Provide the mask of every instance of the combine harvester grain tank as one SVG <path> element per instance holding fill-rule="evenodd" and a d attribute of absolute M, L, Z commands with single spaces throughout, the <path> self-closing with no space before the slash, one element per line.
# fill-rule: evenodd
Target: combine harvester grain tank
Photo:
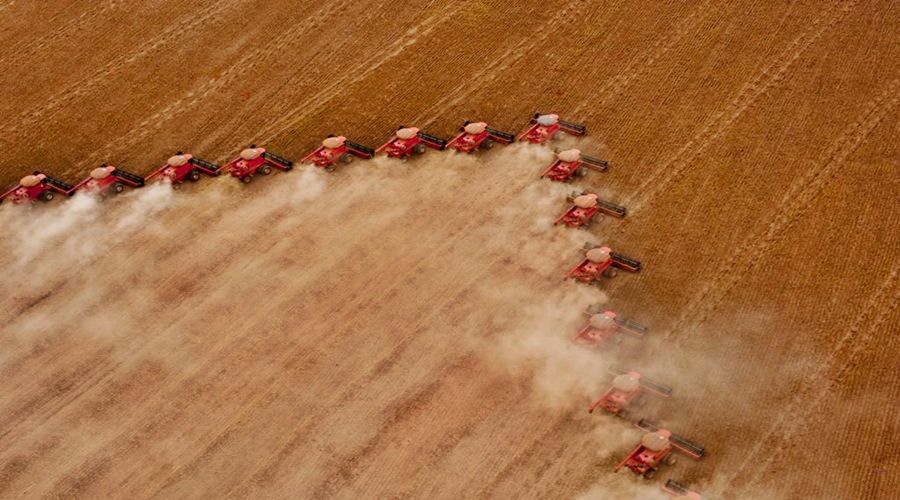
<path fill-rule="evenodd" d="M 536 144 L 543 144 L 550 140 L 560 140 L 565 133 L 580 137 L 586 133 L 586 126 L 561 120 L 557 114 L 545 114 L 535 113 L 529 124 L 529 128 L 519 135 L 518 140 L 523 141 L 527 141 Z"/>

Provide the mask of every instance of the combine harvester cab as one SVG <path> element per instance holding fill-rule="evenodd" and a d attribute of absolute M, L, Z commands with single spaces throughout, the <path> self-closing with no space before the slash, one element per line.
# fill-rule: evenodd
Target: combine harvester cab
<path fill-rule="evenodd" d="M 36 170 L 32 174 L 25 177 L 20 180 L 17 186 L 0 195 L 0 204 L 4 201 L 8 200 L 15 204 L 30 204 L 39 201 L 49 202 L 58 194 L 65 196 L 70 196 L 74 193 L 75 187 Z"/>
<path fill-rule="evenodd" d="M 475 151 L 491 149 L 496 141 L 502 144 L 508 144 L 515 141 L 514 135 L 491 128 L 484 122 L 472 122 L 466 121 L 460 129 L 461 132 L 449 141 L 446 145 L 464 153 L 474 153 Z"/>
<path fill-rule="evenodd" d="M 640 271 L 643 265 L 639 262 L 614 252 L 608 247 L 596 246 L 587 242 L 583 247 L 585 251 L 585 258 L 565 275 L 564 280 L 572 278 L 580 282 L 591 284 L 600 281 L 602 277 L 611 278 L 616 276 L 616 268 L 635 273 Z"/>
<path fill-rule="evenodd" d="M 74 190 L 80 190 L 104 197 L 121 193 L 126 187 L 139 188 L 144 186 L 145 182 L 144 178 L 127 172 L 113 166 L 103 165 L 91 171 L 89 176 L 84 180 L 75 186 Z"/>
<path fill-rule="evenodd" d="M 703 500 L 700 494 L 692 491 L 683 485 L 671 479 L 669 479 L 663 487 L 663 490 L 672 495 L 675 500 Z"/>
<path fill-rule="evenodd" d="M 403 159 L 408 159 L 412 154 L 419 155 L 424 154 L 428 146 L 439 151 L 443 151 L 447 145 L 447 140 L 421 132 L 417 127 L 406 127 L 401 125 L 390 140 L 375 150 L 378 153 L 384 151 L 389 157 Z"/>
<path fill-rule="evenodd" d="M 635 450 L 614 468 L 616 472 L 623 467 L 627 467 L 644 478 L 650 480 L 661 464 L 674 465 L 677 459 L 672 452 L 676 451 L 693 459 L 701 459 L 705 453 L 705 449 L 695 443 L 676 435 L 665 429 L 661 429 L 650 423 L 646 419 L 642 419 L 634 425 L 648 432 L 642 436 L 640 443 Z"/>
<path fill-rule="evenodd" d="M 293 166 L 293 162 L 285 159 L 267 151 L 263 148 L 259 148 L 251 144 L 249 148 L 242 150 L 238 157 L 225 165 L 223 169 L 228 170 L 231 175 L 240 180 L 243 184 L 249 183 L 255 174 L 267 175 L 271 174 L 273 168 L 285 172 L 292 170 Z"/>
<path fill-rule="evenodd" d="M 327 138 L 323 141 L 321 146 L 302 159 L 301 164 L 311 160 L 317 167 L 324 168 L 329 172 L 334 170 L 337 163 L 352 163 L 354 155 L 364 159 L 371 159 L 375 154 L 375 150 L 371 148 L 349 141 L 343 136 L 336 136 L 329 134 Z"/>
<path fill-rule="evenodd" d="M 569 227 L 586 229 L 601 213 L 619 218 L 624 218 L 627 212 L 626 208 L 601 199 L 595 193 L 574 191 L 567 197 L 567 201 L 574 204 L 554 221 L 554 226 L 563 223 Z"/>
<path fill-rule="evenodd" d="M 552 181 L 563 182 L 571 182 L 576 176 L 582 177 L 586 174 L 588 169 L 604 172 L 608 169 L 608 162 L 597 158 L 581 154 L 580 150 L 576 149 L 563 150 L 556 147 L 557 159 L 541 174 L 540 178 L 549 177 Z"/>
<path fill-rule="evenodd" d="M 671 394 L 673 388 L 648 380 L 636 371 L 628 371 L 611 367 L 610 372 L 616 375 L 610 388 L 587 410 L 591 413 L 598 407 L 607 412 L 622 418 L 626 418 L 630 406 L 643 406 L 643 394 L 648 393 L 661 398 L 668 398 Z"/>
<path fill-rule="evenodd" d="M 179 151 L 167 160 L 166 164 L 146 177 L 147 182 L 154 178 L 163 181 L 168 180 L 174 188 L 178 189 L 185 180 L 195 182 L 199 180 L 202 173 L 212 177 L 218 176 L 223 168 L 212 163 Z"/>
<path fill-rule="evenodd" d="M 524 140 L 536 144 L 543 144 L 549 140 L 560 140 L 564 132 L 576 136 L 583 136 L 586 132 L 586 126 L 561 120 L 557 114 L 545 114 L 535 113 L 533 117 L 530 121 L 530 125 L 528 129 L 518 136 L 518 140 Z"/>
<path fill-rule="evenodd" d="M 573 340 L 577 343 L 592 347 L 609 340 L 617 344 L 621 342 L 622 334 L 629 335 L 638 339 L 643 339 L 649 328 L 635 321 L 622 318 L 612 311 L 605 311 L 594 306 L 589 306 L 584 313 L 589 319 L 587 324 L 580 329 Z"/>

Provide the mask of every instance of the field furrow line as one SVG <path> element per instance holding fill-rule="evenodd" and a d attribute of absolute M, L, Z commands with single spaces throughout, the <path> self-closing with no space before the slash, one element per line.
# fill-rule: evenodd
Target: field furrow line
<path fill-rule="evenodd" d="M 772 87 L 782 81 L 795 62 L 829 29 L 838 23 L 856 4 L 858 0 L 851 0 L 842 2 L 811 22 L 809 28 L 794 39 L 782 53 L 760 73 L 747 84 L 740 91 L 725 107 L 722 111 L 713 116 L 695 136 L 681 147 L 674 156 L 664 162 L 647 176 L 638 189 L 639 195 L 629 206 L 629 210 L 636 212 L 640 210 L 661 192 L 668 188 L 695 159 L 724 134 L 727 129 L 753 104 Z"/>
<path fill-rule="evenodd" d="M 8 121 L 6 126 L 0 128 L 0 132 L 6 142 L 13 143 L 20 142 L 32 125 L 44 118 L 48 114 L 62 107 L 76 97 L 87 94 L 88 90 L 109 79 L 115 72 L 119 71 L 167 45 L 174 40 L 220 15 L 230 5 L 236 3 L 236 0 L 216 2 L 202 10 L 191 14 L 186 22 L 173 22 L 154 37 L 134 50 L 126 53 L 108 62 L 88 76 L 70 84 L 39 106 L 26 110 L 14 119 Z"/>
<path fill-rule="evenodd" d="M 750 234 L 726 262 L 715 273 L 716 278 L 704 285 L 682 310 L 667 334 L 666 339 L 678 332 L 681 338 L 687 338 L 686 326 L 704 322 L 738 282 L 759 263 L 764 262 L 765 254 L 772 245 L 781 239 L 787 230 L 805 213 L 846 160 L 860 145 L 900 100 L 898 93 L 900 79 L 896 79 L 880 94 L 867 104 L 859 120 L 849 125 L 827 151 L 822 162 L 793 183 L 779 205 L 780 209 L 766 226 Z"/>
<path fill-rule="evenodd" d="M 609 79 L 602 85 L 581 99 L 581 103 L 572 111 L 572 116 L 577 116 L 588 106 L 599 104 L 608 104 L 612 98 L 622 93 L 631 82 L 654 66 L 657 62 L 667 54 L 684 38 L 713 15 L 721 10 L 721 6 L 710 8 L 711 1 L 707 0 L 698 4 L 690 14 L 680 22 L 665 36 L 657 41 L 648 51 L 640 53 L 627 64 L 622 72 Z M 597 102 L 593 101 L 594 96 L 599 96 Z"/>
<path fill-rule="evenodd" d="M 487 76 L 495 76 L 499 73 L 506 70 L 516 62 L 526 55 L 536 46 L 544 43 L 550 34 L 555 32 L 552 28 L 557 25 L 570 14 L 573 8 L 584 6 L 583 2 L 577 1 L 570 1 L 545 23 L 538 35 L 525 38 L 506 50 L 499 56 L 470 77 L 457 85 L 416 117 L 412 122 L 421 123 L 423 127 L 427 127 L 436 121 L 441 109 L 458 104 L 485 86 L 486 82 L 492 81 Z"/>
<path fill-rule="evenodd" d="M 753 473 L 744 487 L 749 491 L 775 461 L 780 460 L 791 448 L 780 444 L 790 442 L 816 412 L 824 399 L 856 364 L 871 340 L 884 325 L 886 320 L 900 302 L 900 263 L 895 263 L 887 278 L 878 286 L 865 305 L 863 312 L 838 341 L 826 357 L 817 359 L 818 363 L 804 383 L 770 427 L 759 437 L 756 445 L 748 452 L 738 468 L 733 473 L 728 483 L 730 485 L 747 470 Z M 770 451 L 764 461 L 757 458 L 762 450 L 774 446 L 774 450 Z M 771 439 L 777 431 L 781 431 L 776 439 Z"/>

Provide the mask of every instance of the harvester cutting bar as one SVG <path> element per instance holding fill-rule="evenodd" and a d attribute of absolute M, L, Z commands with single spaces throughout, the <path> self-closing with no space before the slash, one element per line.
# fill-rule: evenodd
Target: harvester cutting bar
<path fill-rule="evenodd" d="M 504 132 L 494 129 L 490 127 L 486 127 L 485 130 L 492 138 L 502 143 L 509 143 L 515 141 L 515 135 Z"/>
<path fill-rule="evenodd" d="M 579 159 L 586 167 L 602 172 L 605 172 L 608 168 L 609 165 L 607 161 L 594 157 L 586 155 L 581 155 Z"/>
<path fill-rule="evenodd" d="M 116 177 L 133 187 L 140 187 L 144 186 L 145 180 L 141 177 L 124 171 L 117 168 L 117 169 L 112 171 L 111 174 Z"/>
<path fill-rule="evenodd" d="M 196 166 L 201 171 L 206 174 L 210 176 L 217 176 L 221 170 L 220 166 L 207 161 L 196 157 L 193 157 L 188 160 L 191 164 Z"/>
<path fill-rule="evenodd" d="M 428 146 L 441 151 L 445 149 L 448 141 L 444 139 L 431 135 L 422 132 L 418 132 L 418 137 Z"/>
<path fill-rule="evenodd" d="M 365 159 L 368 159 L 375 155 L 375 150 L 357 143 L 352 142 L 348 140 L 344 143 L 350 153 Z"/>
<path fill-rule="evenodd" d="M 686 495 L 692 492 L 681 484 L 677 482 L 670 478 L 663 487 L 664 490 L 674 495 Z"/>
<path fill-rule="evenodd" d="M 597 205 L 601 212 L 615 217 L 624 218 L 627 213 L 627 208 L 617 205 L 605 200 L 597 199 Z"/>
<path fill-rule="evenodd" d="M 612 262 L 614 266 L 631 272 L 637 272 L 641 270 L 642 266 L 641 262 L 634 260 L 617 253 L 613 252 L 610 255 Z"/>
<path fill-rule="evenodd" d="M 584 135 L 586 132 L 586 127 L 583 125 L 565 121 L 560 119 L 558 122 L 561 128 L 565 129 L 568 133 L 576 135 Z"/>
<path fill-rule="evenodd" d="M 629 319 L 621 318 L 617 316 L 614 319 L 614 321 L 618 327 L 635 336 L 642 337 L 649 331 L 648 327 L 639 323 Z"/>
<path fill-rule="evenodd" d="M 293 167 L 293 162 L 289 160 L 283 158 L 267 151 L 266 151 L 261 154 L 262 157 L 266 159 L 274 162 L 280 164 L 285 167 Z"/>
<path fill-rule="evenodd" d="M 69 195 L 73 194 L 74 186 L 68 184 L 64 182 L 57 179 L 53 178 L 45 174 L 44 183 L 45 183 L 50 185 L 63 194 Z M 35 170 L 34 175 L 38 175 L 40 172 Z"/>

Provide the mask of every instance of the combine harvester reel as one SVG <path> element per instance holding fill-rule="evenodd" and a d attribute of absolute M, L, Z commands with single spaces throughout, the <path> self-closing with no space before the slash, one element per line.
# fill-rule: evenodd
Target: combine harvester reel
<path fill-rule="evenodd" d="M 496 141 L 502 144 L 508 144 L 516 140 L 514 135 L 491 128 L 484 122 L 472 122 L 466 121 L 460 129 L 460 133 L 450 140 L 447 144 L 448 147 L 452 147 L 458 151 L 465 153 L 472 153 L 479 150 L 484 150 L 491 149 Z"/>
<path fill-rule="evenodd" d="M 629 406 L 643 406 L 643 393 L 648 393 L 661 398 L 668 398 L 673 390 L 671 387 L 656 383 L 642 376 L 637 372 L 611 368 L 610 371 L 615 374 L 612 385 L 588 410 L 590 414 L 598 407 L 607 412 L 622 418 L 627 417 Z"/>
<path fill-rule="evenodd" d="M 172 183 L 173 188 L 178 189 L 185 180 L 195 182 L 199 180 L 202 173 L 212 177 L 218 176 L 223 168 L 212 163 L 179 151 L 167 160 L 166 164 L 146 177 L 147 182 L 155 178 L 162 180 L 167 180 Z"/>
<path fill-rule="evenodd" d="M 586 126 L 561 120 L 557 114 L 545 114 L 535 113 L 534 117 L 530 121 L 530 126 L 526 131 L 519 135 L 518 140 L 524 140 L 536 144 L 543 144 L 549 140 L 558 140 L 562 138 L 563 133 L 579 136 L 586 134 Z"/>
<path fill-rule="evenodd" d="M 626 334 L 642 340 L 649 329 L 645 326 L 632 320 L 621 318 L 615 313 L 611 311 L 605 311 L 594 306 L 589 306 L 583 313 L 589 317 L 588 324 L 581 328 L 573 340 L 577 343 L 589 346 L 595 346 L 609 339 L 616 343 L 621 342 L 622 334 Z"/>
<path fill-rule="evenodd" d="M 384 151 L 389 157 L 403 159 L 408 159 L 412 154 L 419 155 L 425 153 L 427 146 L 442 152 L 447 147 L 447 140 L 421 132 L 417 127 L 406 127 L 401 125 L 390 140 L 375 150 L 378 153 Z"/>
<path fill-rule="evenodd" d="M 700 494 L 692 491 L 683 485 L 671 479 L 669 479 L 663 487 L 663 490 L 674 496 L 675 500 L 703 500 Z"/>
<path fill-rule="evenodd" d="M 30 175 L 23 177 L 17 186 L 0 195 L 0 203 L 8 199 L 15 204 L 29 204 L 39 201 L 49 202 L 58 194 L 66 196 L 70 196 L 74 193 L 75 187 L 42 173 L 39 171 L 35 171 Z"/>
<path fill-rule="evenodd" d="M 624 218 L 627 211 L 625 207 L 619 206 L 607 201 L 599 199 L 598 195 L 594 193 L 573 191 L 566 200 L 574 204 L 554 221 L 554 226 L 562 222 L 568 227 L 572 227 L 586 229 L 588 225 L 594 221 L 601 213 L 619 218 Z"/>
<path fill-rule="evenodd" d="M 705 452 L 704 448 L 690 441 L 676 435 L 665 429 L 661 429 L 641 418 L 635 425 L 649 433 L 642 435 L 641 441 L 637 448 L 615 467 L 616 472 L 623 467 L 627 467 L 646 479 L 651 479 L 661 464 L 672 465 L 676 462 L 676 458 L 672 452 L 676 451 L 694 459 L 698 459 L 704 456 Z"/>
<path fill-rule="evenodd" d="M 327 138 L 323 141 L 321 146 L 302 159 L 300 163 L 304 163 L 311 159 L 317 167 L 324 168 L 330 172 L 334 170 L 337 163 L 352 163 L 354 155 L 364 159 L 371 159 L 375 154 L 375 150 L 371 148 L 349 141 L 343 136 L 336 136 L 329 134 Z"/>
<path fill-rule="evenodd" d="M 587 172 L 588 169 L 604 172 L 608 169 L 608 162 L 597 158 L 581 154 L 580 150 L 576 149 L 562 150 L 558 148 L 553 149 L 557 155 L 557 159 L 541 174 L 540 178 L 549 177 L 552 181 L 563 182 L 569 182 L 573 180 L 575 176 L 583 177 Z"/>
<path fill-rule="evenodd" d="M 600 281 L 602 277 L 611 278 L 616 275 L 616 268 L 635 273 L 640 271 L 643 266 L 640 262 L 611 251 L 609 247 L 596 246 L 587 242 L 583 247 L 585 251 L 585 258 L 565 275 L 564 280 L 571 278 L 581 282 L 590 284 Z"/>
<path fill-rule="evenodd" d="M 124 190 L 126 186 L 133 188 L 139 188 L 145 186 L 145 179 L 139 176 L 119 169 L 113 166 L 103 165 L 92 170 L 87 178 L 75 186 L 73 190 L 85 190 L 102 198 L 120 193 Z"/>
<path fill-rule="evenodd" d="M 244 184 L 249 183 L 255 174 L 267 175 L 271 174 L 273 168 L 286 172 L 293 168 L 293 162 L 280 157 L 267 151 L 263 148 L 259 148 L 251 144 L 249 148 L 243 150 L 237 158 L 226 164 L 223 168 L 229 171 L 232 176 L 239 179 Z"/>

